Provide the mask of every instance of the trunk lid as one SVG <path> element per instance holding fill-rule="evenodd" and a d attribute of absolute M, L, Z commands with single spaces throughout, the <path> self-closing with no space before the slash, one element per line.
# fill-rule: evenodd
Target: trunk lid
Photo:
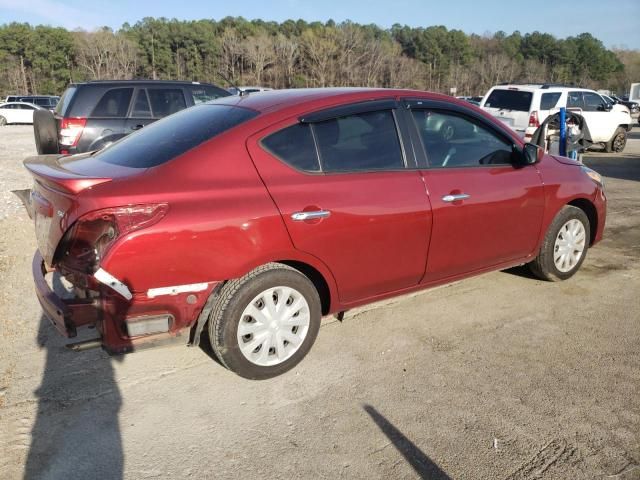
<path fill-rule="evenodd" d="M 25 206 L 33 219 L 35 226 L 38 248 L 46 263 L 52 265 L 57 247 L 65 232 L 82 212 L 79 203 L 79 196 L 84 191 L 117 178 L 130 174 L 132 169 L 104 164 L 92 158 L 90 153 L 68 157 L 57 155 L 40 155 L 24 159 L 24 165 L 34 178 L 34 184 L 30 192 L 23 192 L 20 196 L 25 202 Z M 135 173 L 140 173 L 139 168 Z"/>

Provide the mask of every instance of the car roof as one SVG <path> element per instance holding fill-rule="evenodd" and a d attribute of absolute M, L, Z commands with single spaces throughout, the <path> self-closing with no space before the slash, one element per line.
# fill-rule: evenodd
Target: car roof
<path fill-rule="evenodd" d="M 287 89 L 263 91 L 258 95 L 233 96 L 216 99 L 209 103 L 233 105 L 247 108 L 265 113 L 271 112 L 320 100 L 340 99 L 344 101 L 362 101 L 400 96 L 405 97 L 416 96 L 422 98 L 430 98 L 436 100 L 442 100 L 463 105 L 468 105 L 468 103 L 446 95 L 415 90 L 372 88 L 346 87 L 335 87 L 331 88 L 311 88 Z"/>
<path fill-rule="evenodd" d="M 3 105 L 22 104 L 27 105 L 39 108 L 43 108 L 41 106 L 27 102 L 19 101 L 10 101 L 8 102 L 4 102 L 0 103 L 0 105 L 5 106 Z"/>
<path fill-rule="evenodd" d="M 566 90 L 577 91 L 581 91 L 596 92 L 594 90 L 586 88 L 563 85 L 545 84 L 503 84 L 492 87 L 492 89 L 509 90 L 513 90 L 533 92 L 538 91 L 551 92 L 568 91 Z"/>
<path fill-rule="evenodd" d="M 210 83 L 205 82 L 170 80 L 135 79 L 137 80 L 94 80 L 86 82 L 81 82 L 71 83 L 70 86 L 97 85 L 107 85 L 112 84 L 116 85 L 129 84 L 138 85 L 142 84 L 153 85 L 167 84 L 180 85 L 198 85 L 217 86 Z"/>

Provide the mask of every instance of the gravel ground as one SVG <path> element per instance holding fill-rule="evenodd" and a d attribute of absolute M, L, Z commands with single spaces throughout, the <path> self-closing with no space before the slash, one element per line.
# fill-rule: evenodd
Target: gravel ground
<path fill-rule="evenodd" d="M 264 382 L 245 381 L 221 368 L 202 350 L 176 346 L 112 359 L 99 350 L 76 353 L 64 350 L 64 342 L 42 318 L 30 277 L 30 263 L 35 241 L 32 224 L 8 190 L 31 185 L 20 160 L 35 152 L 31 127 L 0 127 L 0 191 L 0 270 L 4 282 L 0 297 L 0 478 L 5 479 L 285 478 L 574 479 L 640 479 L 640 135 L 636 127 L 623 155 L 590 154 L 584 161 L 605 174 L 610 204 L 605 240 L 590 252 L 580 273 L 565 283 L 544 283 L 531 278 L 522 270 L 496 272 L 352 313 L 342 323 L 326 320 L 308 358 L 286 375 Z"/>

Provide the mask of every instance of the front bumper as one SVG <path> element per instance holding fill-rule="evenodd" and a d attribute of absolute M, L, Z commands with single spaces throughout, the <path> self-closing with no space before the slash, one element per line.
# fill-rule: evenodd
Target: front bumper
<path fill-rule="evenodd" d="M 36 294 L 41 305 L 45 315 L 62 335 L 71 338 L 76 336 L 78 327 L 91 324 L 95 325 L 100 319 L 100 311 L 96 299 L 64 298 L 58 295 L 48 284 L 45 277 L 48 272 L 44 261 L 39 251 L 36 251 L 32 264 L 32 272 L 36 289 Z"/>

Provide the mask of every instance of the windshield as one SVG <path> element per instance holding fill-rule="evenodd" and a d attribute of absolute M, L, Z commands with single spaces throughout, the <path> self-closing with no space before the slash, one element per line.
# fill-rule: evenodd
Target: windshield
<path fill-rule="evenodd" d="M 153 123 L 113 144 L 96 154 L 95 158 L 104 162 L 134 168 L 148 168 L 160 165 L 178 156 L 223 132 L 251 119 L 259 114 L 255 111 L 234 106 L 211 104 L 203 104 L 180 111 L 163 119 Z"/>
<path fill-rule="evenodd" d="M 530 108 L 533 93 L 525 91 L 514 90 L 494 89 L 486 101 L 484 106 L 490 108 L 528 112 Z"/>

